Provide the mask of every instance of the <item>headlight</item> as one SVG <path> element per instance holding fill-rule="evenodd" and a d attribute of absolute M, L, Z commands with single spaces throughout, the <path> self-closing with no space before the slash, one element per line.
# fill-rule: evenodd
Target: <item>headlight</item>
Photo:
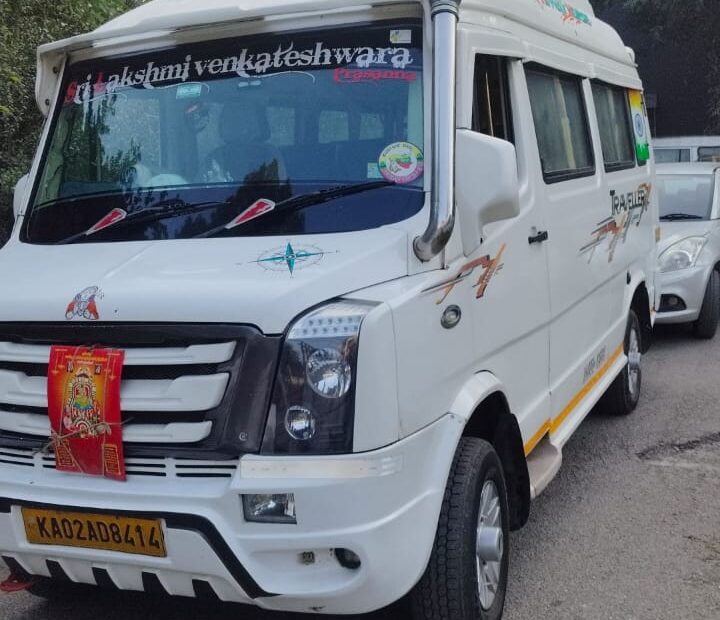
<path fill-rule="evenodd" d="M 364 317 L 375 305 L 363 302 L 340 301 L 326 305 L 303 316 L 291 326 L 286 337 L 275 383 L 262 449 L 263 453 L 284 454 L 335 454 L 352 452 L 355 396 L 355 379 L 359 332 Z"/>
<path fill-rule="evenodd" d="M 700 253 L 707 241 L 707 237 L 689 237 L 675 243 L 666 249 L 659 257 L 659 265 L 661 273 L 671 272 L 689 268 L 694 266 L 698 258 Z"/>

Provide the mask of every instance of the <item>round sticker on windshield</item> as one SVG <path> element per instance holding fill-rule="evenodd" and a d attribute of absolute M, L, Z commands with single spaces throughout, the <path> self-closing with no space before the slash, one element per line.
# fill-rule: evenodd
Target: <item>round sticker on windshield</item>
<path fill-rule="evenodd" d="M 407 142 L 396 142 L 386 147 L 382 152 L 378 161 L 379 168 L 381 175 L 387 180 L 399 184 L 407 184 L 411 183 L 417 179 L 423 174 L 424 168 L 424 159 L 422 151 L 416 146 Z"/>

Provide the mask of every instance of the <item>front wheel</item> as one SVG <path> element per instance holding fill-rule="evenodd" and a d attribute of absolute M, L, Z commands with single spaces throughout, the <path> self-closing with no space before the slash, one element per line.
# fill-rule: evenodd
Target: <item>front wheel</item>
<path fill-rule="evenodd" d="M 509 557 L 508 551 L 509 521 L 506 485 L 500 460 L 492 446 L 483 439 L 462 438 L 457 449 L 446 488 L 431 558 L 425 573 L 410 595 L 413 620 L 498 620 L 502 617 L 507 585 Z"/>
<path fill-rule="evenodd" d="M 704 296 L 703 301 L 698 319 L 693 324 L 693 335 L 699 339 L 712 339 L 716 333 L 720 316 L 720 274 L 714 270 L 711 274 Z"/>

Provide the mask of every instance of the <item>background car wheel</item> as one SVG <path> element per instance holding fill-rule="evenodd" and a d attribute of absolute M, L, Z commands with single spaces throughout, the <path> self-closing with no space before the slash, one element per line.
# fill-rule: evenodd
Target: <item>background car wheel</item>
<path fill-rule="evenodd" d="M 713 271 L 709 280 L 705 293 L 699 317 L 693 324 L 693 333 L 696 338 L 703 339 L 712 339 L 716 333 L 720 316 L 720 273 Z"/>
<path fill-rule="evenodd" d="M 627 415 L 634 411 L 639 401 L 642 381 L 642 373 L 641 364 L 643 347 L 642 346 L 642 334 L 638 317 L 632 309 L 628 317 L 624 345 L 624 350 L 629 362 L 610 386 L 598 403 L 598 407 L 601 412 L 612 415 Z"/>
<path fill-rule="evenodd" d="M 473 438 L 463 438 L 458 446 L 446 488 L 431 558 L 425 573 L 410 595 L 413 620 L 499 620 L 502 616 L 506 594 L 509 558 L 509 528 L 506 486 L 501 463 L 492 446 L 484 440 Z"/>

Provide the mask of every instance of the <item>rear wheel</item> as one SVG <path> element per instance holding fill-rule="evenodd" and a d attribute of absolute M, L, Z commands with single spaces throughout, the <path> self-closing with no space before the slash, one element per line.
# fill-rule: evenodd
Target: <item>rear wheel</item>
<path fill-rule="evenodd" d="M 432 554 L 425 574 L 410 595 L 413 620 L 499 620 L 502 616 L 506 594 L 509 558 L 508 553 L 509 524 L 506 486 L 501 463 L 493 447 L 486 441 L 474 438 L 463 438 L 458 447 L 447 484 Z"/>
<path fill-rule="evenodd" d="M 693 324 L 693 333 L 696 338 L 703 339 L 712 339 L 716 333 L 720 316 L 720 274 L 714 270 L 711 274 L 705 293 L 699 317 Z"/>
<path fill-rule="evenodd" d="M 638 317 L 633 310 L 630 310 L 626 331 L 624 345 L 624 350 L 628 359 L 628 363 L 611 385 L 598 403 L 598 407 L 605 413 L 615 415 L 627 415 L 634 411 L 639 401 L 642 381 L 642 371 L 641 367 L 642 355 L 642 334 Z"/>

